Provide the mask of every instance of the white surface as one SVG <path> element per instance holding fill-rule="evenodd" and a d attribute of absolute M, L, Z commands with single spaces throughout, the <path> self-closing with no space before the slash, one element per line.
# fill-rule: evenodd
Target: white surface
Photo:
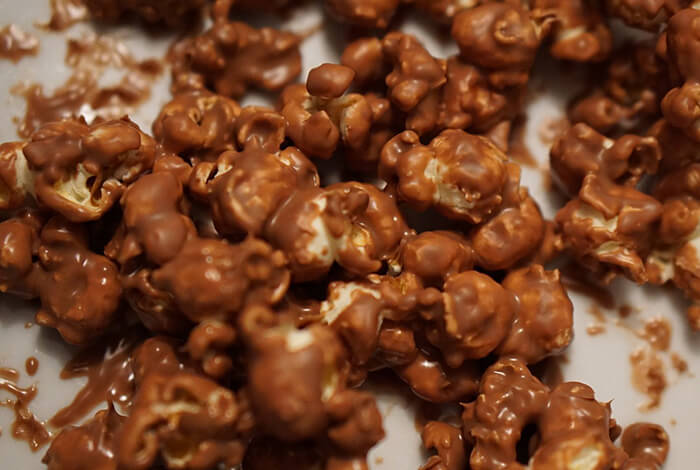
<path fill-rule="evenodd" d="M 671 436 L 671 452 L 666 469 L 692 468 L 697 460 L 696 436 L 700 435 L 700 407 L 696 401 L 700 380 L 691 373 L 700 373 L 700 340 L 686 328 L 684 313 L 685 302 L 678 296 L 672 296 L 669 289 L 641 289 L 624 281 L 614 283 L 618 305 L 629 304 L 641 311 L 627 322 L 637 327 L 645 317 L 661 315 L 669 319 L 673 327 L 672 350 L 688 360 L 691 374 L 679 377 L 670 369 L 669 354 L 664 354 L 670 384 L 659 409 L 649 413 L 640 413 L 636 406 L 646 399 L 631 388 L 628 355 L 643 342 L 627 330 L 614 325 L 616 313 L 608 312 L 607 333 L 591 338 L 584 329 L 595 320 L 588 312 L 589 300 L 572 292 L 575 307 L 576 339 L 567 354 L 569 361 L 565 368 L 565 379 L 582 381 L 593 386 L 600 401 L 613 400 L 613 415 L 623 426 L 641 420 L 657 422 L 665 426 Z M 58 379 L 59 370 L 71 353 L 54 332 L 36 327 L 25 329 L 25 322 L 32 320 L 33 308 L 24 303 L 0 296 L 0 367 L 14 367 L 23 373 L 20 384 L 39 383 L 39 394 L 32 407 L 40 419 L 47 419 L 58 409 L 69 402 L 81 384 L 80 380 L 65 382 Z M 42 41 L 39 58 L 26 58 L 17 65 L 0 60 L 0 89 L 7 90 L 22 79 L 42 83 L 49 89 L 69 76 L 63 62 L 65 38 L 78 36 L 89 25 L 79 25 L 63 34 L 44 33 L 32 27 L 35 21 L 48 18 L 48 0 L 0 0 L 0 13 L 5 23 L 13 22 L 39 35 Z M 414 420 L 404 400 L 380 394 L 388 435 L 385 441 L 373 451 L 370 461 L 374 469 L 417 469 L 423 458 L 419 438 L 415 432 Z M 538 95 L 531 105 L 527 136 L 533 154 L 542 162 L 546 162 L 547 150 L 539 141 L 537 133 L 545 120 L 555 118 L 562 114 L 561 95 L 572 92 L 572 76 L 550 76 L 534 88 L 547 91 Z M 0 459 L 2 468 L 31 470 L 41 468 L 40 460 L 46 448 L 32 454 L 25 443 L 12 440 L 10 428 L 13 413 L 0 407 Z M 342 45 L 342 35 L 333 24 L 304 42 L 304 65 L 306 70 L 324 61 L 337 61 Z M 123 39 L 139 57 L 160 56 L 166 50 L 168 38 L 147 38 L 136 30 L 119 28 L 107 32 Z M 12 117 L 22 115 L 23 100 L 4 92 L 2 101 L 5 112 L 0 115 L 0 141 L 16 140 Z M 132 117 L 147 130 L 160 107 L 169 97 L 167 87 L 169 78 L 166 74 L 148 103 Z M 547 216 L 551 216 L 560 202 L 542 188 L 539 172 L 525 168 L 524 180 Z M 292 17 L 290 27 L 298 31 L 307 30 L 323 21 L 322 15 L 314 8 L 307 8 Z M 454 52 L 454 45 L 427 38 L 426 43 L 433 54 L 445 56 Z M 25 359 L 33 354 L 40 360 L 37 376 L 29 379 L 23 371 Z M 405 29 L 426 39 L 425 28 L 415 22 L 409 22 Z M 254 96 L 245 102 L 260 99 Z M 0 400 L 7 398 L 0 391 Z"/>

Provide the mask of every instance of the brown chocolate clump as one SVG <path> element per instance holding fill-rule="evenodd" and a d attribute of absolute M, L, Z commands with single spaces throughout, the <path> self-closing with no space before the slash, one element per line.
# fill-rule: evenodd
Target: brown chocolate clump
<path fill-rule="evenodd" d="M 380 270 L 385 262 L 396 254 L 407 228 L 393 199 L 373 186 L 356 182 L 336 184 L 324 189 L 314 188 L 296 192 L 277 210 L 266 229 L 265 236 L 288 255 L 295 280 L 313 280 L 325 275 L 335 262 L 347 271 L 356 275 L 366 275 Z"/>
<path fill-rule="evenodd" d="M 569 110 L 569 117 L 573 123 L 583 122 L 599 132 L 606 134 L 617 134 L 645 125 L 646 121 L 657 116 L 661 108 L 661 101 L 669 88 L 668 67 L 657 54 L 653 46 L 645 43 L 636 43 L 617 50 L 606 67 L 604 79 L 574 101 Z"/>
<path fill-rule="evenodd" d="M 657 200 L 631 187 L 616 185 L 603 177 L 590 173 L 585 179 L 578 198 L 571 201 L 557 214 L 556 222 L 561 226 L 565 243 L 570 246 L 575 254 L 583 263 L 600 272 L 616 271 L 624 273 L 641 284 L 649 279 L 643 262 L 650 251 L 653 233 L 651 229 L 661 216 L 662 206 Z"/>
<path fill-rule="evenodd" d="M 257 88 L 269 91 L 279 90 L 296 78 L 301 70 L 301 57 L 299 49 L 300 37 L 294 34 L 276 30 L 271 28 L 255 29 L 245 23 L 218 19 L 211 28 L 198 36 L 185 38 L 173 48 L 173 91 L 182 91 L 197 89 L 209 89 L 221 95 L 235 99 L 243 96 L 249 88 Z"/>
<path fill-rule="evenodd" d="M 216 162 L 197 164 L 190 181 L 191 190 L 210 205 L 214 223 L 219 232 L 226 235 L 261 234 L 280 206 L 298 190 L 314 187 L 319 183 L 315 168 L 306 157 L 293 147 L 271 153 L 256 144 L 247 146 L 242 152 L 231 151 L 221 154 Z"/>
<path fill-rule="evenodd" d="M 155 370 L 143 378 L 130 415 L 125 421 L 117 436 L 118 446 L 116 452 L 118 467 L 133 470 L 150 468 L 157 461 L 162 459 L 168 468 L 211 468 L 221 464 L 235 467 L 242 461 L 246 444 L 254 424 L 245 392 L 241 390 L 237 393 L 219 385 L 199 375 L 186 372 L 165 373 Z"/>
<path fill-rule="evenodd" d="M 181 26 L 192 22 L 193 17 L 205 4 L 205 0 L 88 0 L 84 0 L 92 17 L 99 20 L 114 22 L 118 20 L 128 13 L 134 13 L 149 23 L 164 23 L 171 27 Z"/>
<path fill-rule="evenodd" d="M 700 11 L 694 8 L 685 8 L 673 16 L 669 21 L 666 36 L 666 42 L 668 50 L 668 58 L 673 71 L 679 75 L 683 83 L 669 91 L 662 101 L 662 108 L 664 116 L 671 124 L 680 129 L 695 142 L 700 142 L 699 119 L 697 104 L 699 100 L 700 86 L 700 69 L 697 65 L 697 59 L 700 55 L 700 36 L 699 32 L 700 24 Z"/>
<path fill-rule="evenodd" d="M 645 469 L 654 470 L 660 469 L 666 460 L 670 447 L 668 434 L 661 426 L 649 423 L 636 423 L 627 427 L 624 431 L 621 444 L 626 453 L 629 455 L 630 459 L 623 468 L 627 470 L 641 470 Z"/>
<path fill-rule="evenodd" d="M 345 94 L 355 76 L 353 70 L 345 66 L 330 64 L 324 64 L 310 72 L 305 87 L 301 85 L 293 85 L 284 90 L 280 102 L 281 113 L 287 121 L 287 134 L 304 153 L 312 157 L 327 159 L 333 155 L 341 143 L 345 147 L 354 152 L 361 152 L 369 146 L 371 128 L 375 119 L 369 101 L 362 95 L 354 93 Z"/>
<path fill-rule="evenodd" d="M 326 7 L 330 14 L 340 21 L 346 23 L 358 26 L 370 28 L 386 28 L 399 5 L 400 0 L 325 0 Z"/>
<path fill-rule="evenodd" d="M 47 466 L 48 470 L 77 470 L 81 469 L 110 470 L 117 470 L 117 463 L 115 458 L 116 442 L 116 435 L 119 431 L 125 419 L 116 412 L 111 405 L 107 410 L 100 411 L 86 423 L 78 427 L 70 427 L 60 432 L 53 441 L 42 461 Z"/>
<path fill-rule="evenodd" d="M 24 57 L 28 55 L 33 56 L 37 55 L 39 48 L 39 40 L 33 35 L 25 31 L 17 25 L 11 24 L 5 26 L 0 29 L 0 58 L 10 60 L 16 63 Z"/>
<path fill-rule="evenodd" d="M 461 431 L 460 429 L 448 424 L 437 421 L 431 421 L 426 425 L 422 431 L 422 440 L 426 449 L 433 449 L 437 454 L 430 457 L 420 470 L 461 470 L 467 467 L 467 458 L 465 446 Z"/>
<path fill-rule="evenodd" d="M 257 303 L 272 305 L 280 301 L 284 295 L 289 284 L 290 274 L 286 267 L 287 262 L 283 253 L 272 249 L 269 245 L 259 240 L 250 238 L 238 245 L 230 244 L 222 240 L 196 239 L 187 242 L 177 256 L 152 273 L 152 282 L 155 287 L 172 295 L 175 303 L 181 312 L 193 321 L 212 320 L 235 320 L 237 314 L 248 304 Z"/>
<path fill-rule="evenodd" d="M 536 24 L 527 11 L 517 5 L 497 2 L 490 2 L 462 11 L 456 15 L 452 28 L 452 35 L 459 47 L 461 56 L 466 62 L 482 68 L 486 71 L 489 82 L 497 88 L 526 84 L 544 31 L 541 25 Z"/>
<path fill-rule="evenodd" d="M 0 222 L 0 242 L 2 246 L 0 253 L 0 291 L 29 298 L 37 296 L 35 282 L 36 267 L 33 263 L 35 258 L 38 254 L 39 244 L 39 232 L 44 222 L 33 211 L 28 213 Z"/>
<path fill-rule="evenodd" d="M 555 180 L 562 190 L 568 194 L 573 195 L 578 194 L 586 174 L 595 174 L 614 182 L 632 187 L 646 174 L 656 173 L 661 155 L 658 141 L 652 137 L 642 137 L 630 134 L 615 140 L 603 136 L 585 124 L 577 124 L 571 128 L 553 145 L 550 155 L 550 162 Z"/>
<path fill-rule="evenodd" d="M 73 222 L 82 222 L 100 219 L 118 200 L 127 186 L 152 167 L 155 155 L 155 143 L 152 138 L 141 132 L 136 125 L 126 119 L 87 126 L 82 121 L 70 120 L 48 124 L 35 132 L 24 149 L 26 164 L 18 157 L 15 161 L 15 185 L 27 188 L 25 181 L 33 179 L 33 193 L 40 204 L 54 210 Z M 20 172 L 25 171 L 27 167 L 32 176 L 23 176 Z"/>
<path fill-rule="evenodd" d="M 205 160 L 213 160 L 223 151 L 235 148 L 235 125 L 241 109 L 236 102 L 222 96 L 216 95 L 205 90 L 196 90 L 176 95 L 172 101 L 164 106 L 153 124 L 153 130 L 156 141 L 160 143 L 166 151 L 172 152 L 188 158 L 192 161 Z"/>
<path fill-rule="evenodd" d="M 612 50 L 612 34 L 605 21 L 601 12 L 597 6 L 585 0 L 534 0 L 531 14 L 539 28 L 549 20 L 553 21 L 552 30 L 552 44 L 549 50 L 554 58 L 583 62 L 595 62 L 605 60 Z"/>
<path fill-rule="evenodd" d="M 55 328 L 67 342 L 74 344 L 83 344 L 92 341 L 108 328 L 116 316 L 122 293 L 117 267 L 108 259 L 92 252 L 88 248 L 88 236 L 84 227 L 71 223 L 60 217 L 54 217 L 43 228 L 41 232 L 37 268 L 33 282 L 41 302 L 41 308 L 36 316 L 37 324 Z"/>
<path fill-rule="evenodd" d="M 646 433 L 646 430 L 638 432 L 632 429 L 623 450 L 614 446 L 610 438 L 619 435 L 611 415 L 610 405 L 596 401 L 593 390 L 584 384 L 573 382 L 562 383 L 551 390 L 532 375 L 521 361 L 506 358 L 500 360 L 489 368 L 482 379 L 477 400 L 464 406 L 463 421 L 463 432 L 466 440 L 474 445 L 470 458 L 470 464 L 473 469 L 489 469 L 520 465 L 519 461 L 529 462 L 528 468 L 541 470 L 559 468 L 659 468 L 637 466 L 639 456 L 652 459 L 658 457 L 659 466 L 665 459 L 667 449 L 663 447 L 665 433 L 657 427 L 646 436 L 650 442 L 632 443 L 632 434 Z M 528 425 L 535 428 L 535 435 L 524 434 Z M 518 450 L 520 439 L 525 439 L 526 446 Z"/>
<path fill-rule="evenodd" d="M 383 150 L 380 165 L 380 174 L 385 180 L 395 184 L 398 196 L 421 211 L 433 206 L 445 216 L 474 223 L 480 223 L 500 207 L 503 201 L 503 192 L 507 181 L 506 156 L 488 139 L 457 130 L 447 130 L 433 140 L 429 146 L 422 145 L 417 134 L 407 131 L 389 141 Z"/>
<path fill-rule="evenodd" d="M 688 0 L 606 0 L 605 3 L 608 13 L 621 19 L 628 25 L 634 27 L 655 32 L 672 16 L 687 4 Z"/>

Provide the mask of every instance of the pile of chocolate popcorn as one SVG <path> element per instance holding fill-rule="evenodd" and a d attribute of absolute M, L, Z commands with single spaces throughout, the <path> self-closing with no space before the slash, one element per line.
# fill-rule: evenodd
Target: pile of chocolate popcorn
<path fill-rule="evenodd" d="M 622 430 L 588 385 L 570 381 L 549 388 L 528 367 L 565 351 L 573 338 L 573 307 L 556 271 L 543 267 L 564 252 L 606 281 L 621 273 L 639 283 L 674 283 L 695 302 L 687 311 L 691 327 L 700 331 L 700 162 L 700 3 L 687 0 L 480 0 L 324 0 L 328 15 L 355 31 L 338 64 L 323 64 L 310 71 L 305 84 L 294 83 L 302 70 L 299 35 L 231 20 L 242 10 L 284 11 L 298 2 L 229 0 L 86 0 L 95 19 L 114 22 L 133 15 L 177 29 L 197 12 L 210 11 L 211 25 L 202 32 L 184 36 L 172 48 L 172 101 L 163 107 L 149 134 L 127 119 L 89 123 L 78 117 L 44 125 L 27 140 L 0 145 L 0 291 L 41 301 L 35 322 L 56 329 L 67 343 L 84 345 L 113 330 L 141 324 L 152 334 L 133 351 L 135 398 L 126 416 L 111 407 L 81 426 L 62 430 L 43 459 L 50 470 L 213 469 L 217 468 L 367 470 L 367 452 L 385 436 L 374 395 L 358 388 L 375 371 L 391 371 L 422 401 L 462 405 L 461 426 L 431 420 L 422 431 L 424 446 L 433 453 L 421 470 L 650 470 L 662 467 L 669 449 L 668 436 L 659 425 L 639 423 Z M 521 168 L 508 158 L 509 133 L 525 106 L 530 72 L 541 47 L 557 60 L 587 64 L 605 73 L 568 108 L 572 125 L 551 148 L 551 167 L 556 184 L 571 200 L 548 222 L 520 180 Z M 417 38 L 395 28 L 401 13 L 416 8 L 452 34 L 460 53 L 450 58 L 433 57 Z M 610 24 L 616 20 L 649 32 L 647 39 L 615 47 Z M 237 104 L 250 89 L 279 94 L 276 108 Z M 442 219 L 441 230 L 415 230 L 406 221 L 409 211 Z M 325 186 L 314 162 L 331 159 L 340 166 L 341 180 Z"/>

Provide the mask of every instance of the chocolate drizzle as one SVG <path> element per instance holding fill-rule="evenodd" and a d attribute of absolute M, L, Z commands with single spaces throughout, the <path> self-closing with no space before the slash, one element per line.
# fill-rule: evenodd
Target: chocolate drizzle
<path fill-rule="evenodd" d="M 37 388 L 35 384 L 27 388 L 22 388 L 15 383 L 19 377 L 19 373 L 12 369 L 0 369 L 0 390 L 4 391 L 14 396 L 14 400 L 10 399 L 0 402 L 0 406 L 12 409 L 14 412 L 15 418 L 12 424 L 12 435 L 15 439 L 26 441 L 34 453 L 51 439 L 51 435 L 42 422 L 38 420 L 34 414 L 29 408 L 30 403 L 33 401 L 37 393 Z"/>
<path fill-rule="evenodd" d="M 124 44 L 114 38 L 92 34 L 87 34 L 78 39 L 69 39 L 65 63 L 74 71 L 70 77 L 50 94 L 45 94 L 42 84 L 32 83 L 23 83 L 15 86 L 11 92 L 26 99 L 26 111 L 22 118 L 17 120 L 19 137 L 27 138 L 38 128 L 46 123 L 73 117 L 83 117 L 90 122 L 96 119 L 115 119 L 131 112 L 140 104 L 149 98 L 152 85 L 162 73 L 163 69 L 162 63 L 155 59 L 138 60 L 134 58 Z M 117 69 L 121 74 L 121 78 L 113 85 L 101 86 L 100 82 L 108 69 Z"/>
<path fill-rule="evenodd" d="M 89 414 L 96 406 L 105 401 L 116 403 L 126 410 L 130 408 L 134 390 L 134 373 L 132 369 L 132 362 L 131 353 L 136 346 L 138 342 L 133 336 L 122 339 L 114 339 L 104 344 L 99 344 L 85 349 L 72 358 L 62 371 L 60 377 L 64 380 L 81 377 L 87 378 L 87 382 L 78 393 L 70 404 L 59 411 L 49 420 L 49 425 L 60 428 L 75 423 Z"/>

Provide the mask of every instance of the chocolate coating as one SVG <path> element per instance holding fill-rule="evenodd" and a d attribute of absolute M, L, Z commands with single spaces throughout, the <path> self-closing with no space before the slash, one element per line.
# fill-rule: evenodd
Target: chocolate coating
<path fill-rule="evenodd" d="M 510 273 L 503 281 L 503 287 L 514 294 L 518 301 L 518 307 L 509 333 L 497 351 L 499 355 L 519 357 L 528 364 L 535 364 L 550 355 L 556 354 L 565 349 L 573 339 L 573 305 L 560 281 L 559 271 L 545 271 L 541 265 L 533 265 Z"/>
<path fill-rule="evenodd" d="M 86 4 L 92 17 L 100 20 L 113 22 L 117 21 L 124 15 L 128 13 L 134 13 L 149 23 L 164 23 L 170 26 L 175 27 L 191 22 L 192 18 L 205 5 L 205 0 L 87 0 Z"/>
<path fill-rule="evenodd" d="M 447 364 L 452 367 L 459 367 L 466 359 L 479 359 L 486 356 L 498 347 L 508 334 L 517 306 L 515 297 L 489 277 L 475 271 L 467 271 L 448 278 L 445 283 L 441 301 L 421 314 L 432 324 L 426 333 L 428 340 L 441 350 Z"/>
<path fill-rule="evenodd" d="M 201 35 L 184 39 L 175 46 L 173 64 L 173 89 L 179 91 L 207 88 L 221 95 L 235 99 L 243 96 L 250 87 L 271 91 L 279 90 L 296 78 L 301 70 L 301 58 L 299 49 L 300 37 L 291 33 L 276 30 L 271 28 L 255 29 L 245 23 L 220 20 Z"/>
<path fill-rule="evenodd" d="M 186 243 L 176 257 L 153 272 L 152 281 L 154 286 L 172 295 L 175 303 L 183 314 L 195 322 L 209 319 L 214 320 L 234 320 L 239 312 L 247 305 L 254 303 L 272 305 L 280 301 L 286 292 L 290 279 L 290 274 L 286 267 L 286 259 L 283 253 L 274 250 L 263 241 L 249 238 L 236 246 L 221 240 L 203 239 L 194 239 Z"/>
<path fill-rule="evenodd" d="M 38 253 L 38 269 L 36 273 L 36 287 L 41 303 L 41 308 L 36 315 L 36 322 L 41 325 L 55 328 L 67 342 L 74 344 L 83 344 L 92 341 L 107 329 L 116 316 L 122 293 L 117 267 L 108 259 L 92 252 L 87 247 L 87 234 L 83 227 L 70 223 L 60 217 L 54 217 L 42 228 Z"/>
<path fill-rule="evenodd" d="M 196 90 L 176 95 L 173 100 L 164 106 L 153 124 L 154 138 L 161 144 L 165 150 L 196 160 L 212 160 L 225 150 L 230 150 L 234 148 L 234 136 L 236 121 L 241 111 L 237 103 L 225 97 L 216 95 L 205 90 Z"/>
<path fill-rule="evenodd" d="M 41 204 L 59 213 L 72 222 L 82 222 L 99 219 L 118 201 L 126 186 L 152 167 L 155 156 L 155 143 L 152 138 L 142 133 L 136 125 L 127 119 L 118 121 L 111 121 L 89 126 L 80 121 L 70 120 L 47 124 L 35 132 L 24 149 L 28 167 L 34 174 L 34 193 Z"/>
<path fill-rule="evenodd" d="M 507 3 L 489 2 L 460 12 L 455 18 L 452 27 L 452 35 L 460 49 L 461 56 L 466 62 L 483 68 L 488 71 L 490 83 L 499 88 L 526 84 L 540 40 L 534 23 L 527 12 L 519 6 Z"/>
<path fill-rule="evenodd" d="M 358 26 L 370 28 L 386 28 L 399 5 L 400 0 L 325 0 L 325 5 L 330 14 L 340 21 L 346 23 Z"/>
<path fill-rule="evenodd" d="M 42 461 L 49 470 L 117 470 L 117 464 L 114 453 L 116 446 L 115 437 L 126 418 L 120 416 L 111 405 L 109 409 L 100 411 L 86 423 L 78 427 L 71 427 L 63 430 L 55 437 Z"/>

